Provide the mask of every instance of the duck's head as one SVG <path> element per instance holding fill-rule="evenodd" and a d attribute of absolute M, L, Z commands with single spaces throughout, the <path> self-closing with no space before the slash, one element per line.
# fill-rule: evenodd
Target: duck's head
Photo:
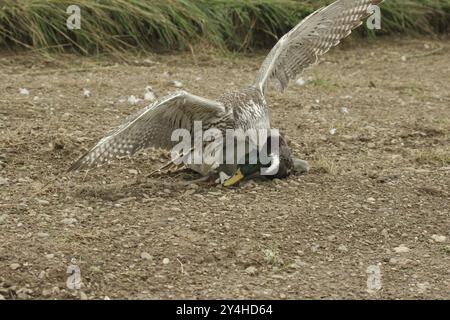
<path fill-rule="evenodd" d="M 267 150 L 267 156 L 264 156 L 260 151 L 258 154 L 257 160 L 255 164 L 250 163 L 248 155 L 246 157 L 245 163 L 237 165 L 237 168 L 233 175 L 227 180 L 223 184 L 226 188 L 235 185 L 240 181 L 246 178 L 259 176 L 269 178 L 267 179 L 284 178 L 291 174 L 294 169 L 295 171 L 295 164 L 292 158 L 291 152 L 283 136 L 281 135 L 268 135 L 264 148 Z"/>

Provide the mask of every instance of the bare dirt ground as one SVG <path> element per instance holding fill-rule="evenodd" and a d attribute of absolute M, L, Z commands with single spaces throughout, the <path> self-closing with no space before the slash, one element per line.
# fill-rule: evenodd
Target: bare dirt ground
<path fill-rule="evenodd" d="M 228 57 L 205 53 L 132 57 L 129 66 L 106 58 L 96 59 L 62 56 L 53 61 L 31 54 L 0 54 L 0 298 L 10 299 L 63 298 L 114 299 L 209 298 L 354 299 L 450 298 L 450 42 L 442 40 L 384 40 L 348 42 L 326 55 L 319 65 L 305 72 L 306 86 L 291 85 L 285 94 L 270 93 L 273 126 L 285 132 L 296 156 L 307 160 L 313 165 L 309 174 L 291 177 L 284 181 L 250 181 L 234 189 L 201 185 L 183 186 L 187 174 L 170 174 L 147 178 L 148 173 L 166 161 L 166 154 L 148 151 L 128 160 L 121 160 L 87 173 L 66 173 L 67 168 L 89 147 L 132 112 L 144 106 L 144 101 L 132 106 L 126 100 L 131 94 L 143 98 L 145 86 L 151 85 L 159 96 L 175 90 L 171 80 L 181 81 L 187 91 L 213 98 L 225 91 L 251 83 L 264 55 Z M 74 257 L 81 270 L 82 289 L 78 291 L 66 288 L 67 268 Z M 368 268 L 378 264 L 382 274 L 380 291 L 367 293 Z M 28 88 L 30 95 L 21 97 L 18 88 Z M 83 96 L 83 87 L 92 91 L 89 99 Z"/>

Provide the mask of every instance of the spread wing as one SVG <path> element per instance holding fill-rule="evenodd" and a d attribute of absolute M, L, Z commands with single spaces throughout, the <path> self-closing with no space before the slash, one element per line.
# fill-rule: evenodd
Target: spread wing
<path fill-rule="evenodd" d="M 175 142 L 171 141 L 172 132 L 176 129 L 183 128 L 192 131 L 194 121 L 202 121 L 206 122 L 221 118 L 225 113 L 225 108 L 221 103 L 193 95 L 186 92 L 177 92 L 177 93 L 167 96 L 143 109 L 129 118 L 126 122 L 103 138 L 92 148 L 77 161 L 73 164 L 69 170 L 77 170 L 89 168 L 108 161 L 119 156 L 131 155 L 139 150 L 150 147 L 169 149 Z"/>
<path fill-rule="evenodd" d="M 344 38 L 350 34 L 353 29 L 361 25 L 363 19 L 369 15 L 368 11 L 371 6 L 381 3 L 384 0 L 338 0 L 333 3 L 316 11 L 307 17 L 289 32 L 281 38 L 271 51 L 264 61 L 257 75 L 255 85 L 263 94 L 271 79 L 276 81 L 277 87 L 282 91 L 287 88 L 289 81 L 298 77 L 303 70 L 309 66 L 317 62 L 318 58 L 340 42 Z"/>

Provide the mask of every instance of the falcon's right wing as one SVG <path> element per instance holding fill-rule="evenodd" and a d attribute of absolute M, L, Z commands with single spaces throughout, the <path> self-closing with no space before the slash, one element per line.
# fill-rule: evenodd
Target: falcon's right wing
<path fill-rule="evenodd" d="M 192 131 L 194 121 L 202 121 L 220 118 L 225 114 L 225 108 L 221 103 L 190 94 L 186 92 L 179 92 L 174 94 L 167 96 L 143 109 L 133 116 L 125 123 L 115 130 L 103 138 L 92 148 L 77 161 L 73 164 L 69 170 L 76 170 L 85 169 L 108 161 L 113 159 L 117 156 L 131 155 L 141 149 L 151 147 L 168 149 L 175 144 L 171 140 L 172 131 L 182 128 Z"/>

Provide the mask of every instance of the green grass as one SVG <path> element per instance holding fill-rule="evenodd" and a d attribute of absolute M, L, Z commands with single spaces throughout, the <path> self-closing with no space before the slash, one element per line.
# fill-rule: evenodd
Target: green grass
<path fill-rule="evenodd" d="M 244 51 L 254 48 L 272 46 L 280 36 L 287 32 L 304 17 L 332 0 L 158 0 L 0 0 L 0 47 L 14 49 L 18 47 L 47 52 L 73 51 L 84 54 L 93 54 L 102 52 L 115 53 L 133 50 L 184 50 L 199 44 L 231 51 Z M 448 33 L 450 22 L 450 0 L 386 0 L 382 7 L 382 34 L 419 34 Z M 82 9 L 81 30 L 68 30 L 65 25 L 67 17 L 66 8 L 74 3 Z M 364 28 L 359 28 L 359 34 L 371 34 Z"/>

